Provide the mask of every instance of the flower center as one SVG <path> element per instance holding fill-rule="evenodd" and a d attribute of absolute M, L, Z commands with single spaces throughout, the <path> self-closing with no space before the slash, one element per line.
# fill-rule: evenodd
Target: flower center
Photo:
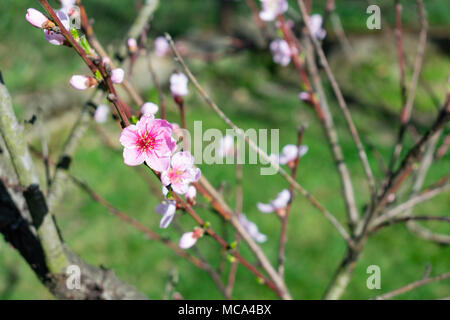
<path fill-rule="evenodd" d="M 141 135 L 138 141 L 138 147 L 141 151 L 145 151 L 152 150 L 154 149 L 156 145 L 156 141 L 154 137 L 147 132 L 145 132 L 144 135 Z"/>

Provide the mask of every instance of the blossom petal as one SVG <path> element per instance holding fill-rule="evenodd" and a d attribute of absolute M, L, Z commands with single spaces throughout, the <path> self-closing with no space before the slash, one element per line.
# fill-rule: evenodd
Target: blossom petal
<path fill-rule="evenodd" d="M 257 206 L 258 210 L 262 212 L 263 213 L 271 213 L 276 209 L 270 204 L 259 203 L 258 201 Z"/>
<path fill-rule="evenodd" d="M 130 125 L 122 130 L 122 132 L 120 136 L 120 143 L 126 148 L 135 148 L 137 147 L 137 143 L 139 138 L 138 129 L 135 125 Z"/>
<path fill-rule="evenodd" d="M 188 169 L 192 167 L 194 162 L 194 159 L 192 155 L 187 151 L 182 151 L 184 152 L 179 152 L 172 156 L 171 162 L 171 166 L 177 170 L 183 171 Z"/>
<path fill-rule="evenodd" d="M 144 153 L 143 153 L 136 148 L 124 148 L 123 153 L 124 163 L 129 166 L 135 166 L 140 165 L 144 162 L 145 158 L 145 157 Z"/>
<path fill-rule="evenodd" d="M 168 169 L 170 165 L 170 157 L 159 157 L 155 155 L 157 154 L 152 153 L 149 157 L 147 153 L 147 155 L 145 161 L 148 166 L 152 169 L 156 171 L 161 172 L 168 170 Z"/>

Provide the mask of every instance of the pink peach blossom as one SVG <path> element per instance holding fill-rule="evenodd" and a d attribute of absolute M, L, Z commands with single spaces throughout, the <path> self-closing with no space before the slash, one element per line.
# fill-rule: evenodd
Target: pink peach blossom
<path fill-rule="evenodd" d="M 161 172 L 168 170 L 170 165 L 170 157 L 176 146 L 176 141 L 171 137 L 172 131 L 172 125 L 165 120 L 159 119 L 154 119 L 154 117 L 144 116 L 135 125 L 131 125 L 123 129 L 120 138 L 120 142 L 124 147 L 123 156 L 125 164 L 129 166 L 136 166 L 141 164 L 145 161 L 148 166 L 152 169 Z"/>
<path fill-rule="evenodd" d="M 173 191 L 179 194 L 185 194 L 188 190 L 189 184 L 196 181 L 200 178 L 201 174 L 200 168 L 194 168 L 194 159 L 192 155 L 187 151 L 182 151 L 184 152 L 179 152 L 172 156 L 171 162 L 171 166 L 167 171 L 162 172 L 161 177 L 161 181 L 165 187 L 171 185 Z"/>

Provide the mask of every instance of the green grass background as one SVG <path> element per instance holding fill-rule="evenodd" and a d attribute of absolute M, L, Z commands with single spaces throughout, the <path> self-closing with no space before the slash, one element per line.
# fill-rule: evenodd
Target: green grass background
<path fill-rule="evenodd" d="M 345 217 L 336 170 L 320 125 L 309 107 L 298 102 L 298 82 L 293 69 L 280 69 L 272 64 L 270 54 L 245 52 L 210 63 L 195 61 L 189 62 L 199 79 L 230 118 L 243 128 L 280 128 L 280 144 L 295 143 L 297 126 L 301 123 L 310 124 L 303 140 L 311 149 L 301 162 L 298 180 L 342 221 Z M 170 269 L 175 268 L 179 271 L 178 291 L 187 299 L 221 299 L 220 294 L 205 273 L 175 255 L 161 244 L 147 239 L 140 233 L 109 215 L 107 211 L 69 183 L 68 190 L 57 218 L 67 244 L 90 263 L 113 269 L 119 277 L 132 284 L 151 298 L 162 298 Z M 38 31 L 30 27 L 24 19 L 26 8 L 31 6 L 38 8 L 37 1 L 2 0 L 0 4 L 0 66 L 13 97 L 22 93 L 39 92 L 66 82 L 70 75 L 82 67 L 78 58 L 68 50 L 46 45 Z M 353 299 L 366 299 L 420 278 L 429 262 L 435 275 L 450 269 L 450 248 L 438 246 L 415 237 L 401 225 L 385 228 L 369 240 L 344 298 Z M 286 280 L 294 299 L 316 299 L 321 297 L 345 251 L 345 245 L 335 230 L 303 197 L 297 196 L 294 202 L 288 229 L 289 241 L 287 247 Z M 82 141 L 71 170 L 74 175 L 88 182 L 100 194 L 117 207 L 148 226 L 177 242 L 179 236 L 173 228 L 158 231 L 159 217 L 152 211 L 158 201 L 140 175 L 123 164 L 121 155 L 104 147 L 91 128 Z M 396 112 L 400 107 L 397 72 L 392 44 L 387 43 L 391 51 L 386 51 L 382 45 L 361 65 L 344 67 L 337 77 L 345 80 L 344 87 L 361 101 L 351 104 L 357 126 L 361 129 L 364 141 L 373 144 L 385 159 L 389 159 L 398 123 L 396 118 L 381 117 L 377 111 L 360 104 L 365 102 L 372 106 L 382 101 Z M 269 200 L 288 185 L 280 176 L 260 176 L 258 166 L 247 164 L 244 168 L 244 211 L 250 220 L 257 222 L 261 232 L 268 234 L 268 241 L 261 246 L 271 261 L 276 264 L 280 222 L 274 215 L 264 215 L 257 211 L 255 202 Z M 176 37 L 183 37 L 197 31 L 214 30 L 218 24 L 217 1 L 163 1 L 152 24 L 152 36 L 168 31 Z M 0 238 L 0 299 L 43 299 L 52 298 L 18 254 Z M 137 1 L 118 1 L 97 0 L 87 1 L 87 9 L 95 18 L 95 28 L 102 42 L 116 44 L 123 36 L 136 13 Z M 328 93 L 345 156 L 353 178 L 358 205 L 361 210 L 367 201 L 367 187 L 357 153 L 331 92 Z M 427 51 L 423 73 L 442 100 L 450 63 L 448 52 L 436 49 Z M 239 267 L 233 296 L 240 299 L 268 299 L 276 297 L 243 267 Z M 191 93 L 187 99 L 187 120 L 190 128 L 195 120 L 203 120 L 203 127 L 225 130 L 226 126 L 203 102 L 191 87 Z M 338 10 L 346 30 L 353 34 L 367 34 L 365 27 L 365 2 L 348 0 L 338 4 Z M 217 186 L 224 181 L 226 198 L 234 204 L 234 166 L 201 166 L 203 174 Z M 449 31 L 450 7 L 446 0 L 425 1 L 431 26 Z M 430 299 L 450 296 L 450 282 L 446 281 L 429 285 L 400 297 L 406 299 Z M 416 208 L 416 213 L 447 215 L 450 203 L 447 192 Z M 211 239 L 203 238 L 198 246 L 216 267 L 220 261 L 219 247 Z M 367 267 L 374 264 L 381 266 L 381 290 L 370 290 L 366 288 Z M 415 116 L 431 116 L 437 112 L 423 91 L 419 89 Z M 426 183 L 430 183 L 449 172 L 450 159 L 447 155 L 430 170 Z M 50 148 L 55 161 L 72 124 L 67 122 L 66 129 L 52 136 Z M 405 25 L 412 28 L 416 25 L 415 7 L 411 1 L 403 1 L 405 8 Z M 221 220 L 206 210 L 199 208 L 198 212 L 218 230 L 222 229 Z M 378 1 L 387 20 L 393 22 L 392 1 Z M 113 122 L 104 126 L 112 141 L 117 141 L 120 133 Z M 178 214 L 178 222 L 186 229 L 195 226 L 189 217 Z M 179 122 L 174 103 L 168 102 L 169 120 Z M 243 16 L 250 14 L 243 3 L 236 3 L 236 13 Z M 381 177 L 379 166 L 372 154 L 368 154 L 377 178 Z M 429 223 L 433 230 L 449 233 L 449 227 Z M 157 92 L 150 88 L 147 93 L 148 100 L 157 102 Z M 20 118 L 28 106 L 16 104 L 17 113 Z M 252 262 L 254 258 L 244 245 L 241 252 Z M 317 13 L 323 8 L 323 2 L 315 0 Z M 376 92 L 364 85 L 369 81 L 375 85 Z M 229 228 L 227 240 L 233 241 L 232 232 Z"/>

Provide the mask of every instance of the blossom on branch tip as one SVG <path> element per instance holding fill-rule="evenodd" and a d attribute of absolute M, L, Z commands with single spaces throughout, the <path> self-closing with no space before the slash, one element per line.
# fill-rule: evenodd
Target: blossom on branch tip
<path fill-rule="evenodd" d="M 282 39 L 278 39 L 273 41 L 272 41 L 270 45 L 270 49 L 272 53 L 274 62 L 283 66 L 287 66 L 290 62 L 291 60 L 292 52 L 290 48 L 288 43 L 284 40 Z"/>
<path fill-rule="evenodd" d="M 161 215 L 162 215 L 162 217 L 160 223 L 160 228 L 164 229 L 168 227 L 172 221 L 175 215 L 176 211 L 176 202 L 173 200 L 166 200 L 156 206 L 155 211 L 157 213 Z"/>
<path fill-rule="evenodd" d="M 185 194 L 188 190 L 189 184 L 198 180 L 201 176 L 201 172 L 199 168 L 194 167 L 194 159 L 190 152 L 186 151 L 181 151 L 172 156 L 171 161 L 171 166 L 166 171 L 162 172 L 161 177 L 161 181 L 164 186 L 168 186 L 171 185 L 173 191 L 179 194 Z"/>
<path fill-rule="evenodd" d="M 289 191 L 290 190 L 285 189 L 284 190 L 280 192 L 274 200 L 268 204 L 261 203 L 257 203 L 258 210 L 262 212 L 262 213 L 266 213 L 279 212 L 285 209 L 289 203 L 291 199 L 291 195 Z"/>
<path fill-rule="evenodd" d="M 298 156 L 302 157 L 302 156 L 306 154 L 308 150 L 308 146 L 304 145 L 300 146 L 300 148 L 299 149 L 296 145 L 290 144 L 289 144 L 284 147 L 283 146 L 282 152 L 279 157 L 279 163 L 283 165 L 288 164 L 293 161 L 297 159 Z"/>
<path fill-rule="evenodd" d="M 299 156 L 301 157 L 305 155 L 308 151 L 308 146 L 304 145 L 300 146 L 300 148 L 299 148 L 295 145 L 291 144 L 287 144 L 289 145 L 284 146 L 280 155 L 273 154 L 269 155 L 271 160 L 280 164 L 283 165 L 288 164 L 286 165 L 292 166 L 294 162 Z"/>
<path fill-rule="evenodd" d="M 149 102 L 147 102 L 143 104 L 141 108 L 141 112 L 143 115 L 150 116 L 155 114 L 158 112 L 159 108 L 156 104 Z"/>
<path fill-rule="evenodd" d="M 262 5 L 262 10 L 259 15 L 262 20 L 265 21 L 271 21 L 275 20 L 278 15 L 282 14 L 288 10 L 288 1 L 286 0 L 260 0 Z"/>
<path fill-rule="evenodd" d="M 170 46 L 167 40 L 162 36 L 160 36 L 155 39 L 154 44 L 155 55 L 159 57 L 164 57 L 170 50 Z"/>
<path fill-rule="evenodd" d="M 107 121 L 110 110 L 110 109 L 107 105 L 101 104 L 96 109 L 94 116 L 94 120 L 98 123 L 104 123 Z"/>
<path fill-rule="evenodd" d="M 263 243 L 267 240 L 267 236 L 259 232 L 259 230 L 256 224 L 255 223 L 248 220 L 245 214 L 241 213 L 238 218 L 241 225 L 254 240 L 259 243 Z"/>
<path fill-rule="evenodd" d="M 123 82 L 125 73 L 123 69 L 119 68 L 118 68 L 111 71 L 111 81 L 116 84 L 119 84 Z"/>
<path fill-rule="evenodd" d="M 200 228 L 196 227 L 194 231 L 185 233 L 181 236 L 179 243 L 179 247 L 183 249 L 187 249 L 192 247 L 193 246 L 194 246 L 198 239 L 202 237 L 204 233 L 204 230 Z"/>
<path fill-rule="evenodd" d="M 319 41 L 323 40 L 326 36 L 326 32 L 327 31 L 322 28 L 323 20 L 322 16 L 319 14 L 314 14 L 310 16 L 310 21 L 309 25 L 311 30 L 312 35 Z"/>
<path fill-rule="evenodd" d="M 186 75 L 182 73 L 175 73 L 171 75 L 170 80 L 170 88 L 171 92 L 174 97 L 181 97 L 185 96 L 189 93 L 188 86 L 188 79 Z"/>
<path fill-rule="evenodd" d="M 176 141 L 171 137 L 172 131 L 172 125 L 165 120 L 156 119 L 152 116 L 143 116 L 135 125 L 131 125 L 123 129 L 120 138 L 120 142 L 124 147 L 123 156 L 125 164 L 129 166 L 136 166 L 145 162 L 152 169 L 161 172 L 168 170 L 170 165 L 170 157 L 176 147 Z"/>
<path fill-rule="evenodd" d="M 81 75 L 73 75 L 70 80 L 70 85 L 74 88 L 78 90 L 85 90 L 92 87 L 97 86 L 98 82 L 95 78 L 87 76 Z"/>
<path fill-rule="evenodd" d="M 36 28 L 45 29 L 51 28 L 55 26 L 55 24 L 51 21 L 41 12 L 33 8 L 29 8 L 28 10 L 27 8 L 26 19 L 27 21 Z"/>

